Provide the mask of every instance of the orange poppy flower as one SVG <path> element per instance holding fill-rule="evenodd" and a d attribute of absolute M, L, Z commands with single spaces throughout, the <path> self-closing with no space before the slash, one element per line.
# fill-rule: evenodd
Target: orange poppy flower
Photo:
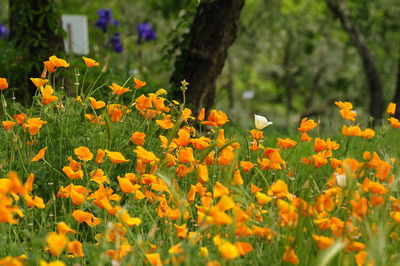
<path fill-rule="evenodd" d="M 267 168 L 272 169 L 282 169 L 282 165 L 284 167 L 285 162 L 282 158 L 280 154 L 278 149 L 268 148 L 267 147 L 264 151 L 264 153 L 267 157 L 269 159 L 268 166 Z"/>
<path fill-rule="evenodd" d="M 316 127 L 318 124 L 312 120 L 308 120 L 308 118 L 306 117 L 304 118 L 303 118 L 298 129 L 298 131 L 302 133 L 306 133 Z"/>
<path fill-rule="evenodd" d="M 97 156 L 96 154 L 95 162 L 96 164 L 100 164 L 104 162 L 103 160 L 105 153 L 106 152 L 102 149 L 100 147 L 97 151 Z"/>
<path fill-rule="evenodd" d="M 297 143 L 297 142 L 289 138 L 284 139 L 280 138 L 277 138 L 278 142 L 276 145 L 280 147 L 282 148 L 280 149 L 286 149 L 294 147 Z"/>
<path fill-rule="evenodd" d="M 205 149 L 203 148 L 209 147 L 209 142 L 210 144 L 211 140 L 212 139 L 201 136 L 203 137 L 198 138 L 194 138 L 190 139 L 190 141 L 195 149 L 200 150 Z"/>
<path fill-rule="evenodd" d="M 227 116 L 224 112 L 215 110 L 213 109 L 210 113 L 207 121 L 203 121 L 202 124 L 214 127 L 218 127 L 222 126 L 229 121 Z"/>
<path fill-rule="evenodd" d="M 304 142 L 308 142 L 312 140 L 312 138 L 306 133 L 302 133 L 301 136 L 300 140 Z"/>
<path fill-rule="evenodd" d="M 141 224 L 142 222 L 140 218 L 132 217 L 129 214 L 127 210 L 125 210 L 120 214 L 120 218 L 125 225 L 129 227 L 135 226 Z"/>
<path fill-rule="evenodd" d="M 146 134 L 142 132 L 134 132 L 131 136 L 130 141 L 139 146 L 143 146 L 143 145 L 145 141 Z"/>
<path fill-rule="evenodd" d="M 375 131 L 372 129 L 368 128 L 366 129 L 362 131 L 361 130 L 360 136 L 363 138 L 367 138 L 367 139 L 371 138 L 375 136 Z"/>
<path fill-rule="evenodd" d="M 163 264 L 161 260 L 160 255 L 159 253 L 149 253 L 145 254 L 146 258 L 151 265 L 154 266 L 162 266 Z"/>
<path fill-rule="evenodd" d="M 392 128 L 400 128 L 400 121 L 397 119 L 393 117 L 391 117 L 387 120 L 390 122 Z"/>
<path fill-rule="evenodd" d="M 76 257 L 84 257 L 84 251 L 83 253 L 82 243 L 76 240 L 68 242 L 67 247 L 67 251 L 72 254 Z"/>
<path fill-rule="evenodd" d="M 23 125 L 26 119 L 28 118 L 26 114 L 24 113 L 20 113 L 22 114 L 17 114 L 11 117 L 18 123 L 18 124 Z"/>
<path fill-rule="evenodd" d="M 200 121 L 203 121 L 205 117 L 205 108 L 202 108 L 199 113 L 198 117 L 196 118 Z"/>
<path fill-rule="evenodd" d="M 143 163 L 145 163 L 158 162 L 159 160 L 155 155 L 153 152 L 148 151 L 142 147 L 140 146 L 138 146 L 134 151 L 139 159 L 141 159 Z"/>
<path fill-rule="evenodd" d="M 240 255 L 239 251 L 237 247 L 231 243 L 227 241 L 225 241 L 220 245 L 218 246 L 218 250 L 223 260 L 233 260 L 240 256 Z"/>
<path fill-rule="evenodd" d="M 321 236 L 313 234 L 312 236 L 317 243 L 319 249 L 322 250 L 328 249 L 329 247 L 333 245 L 334 241 L 333 238 L 325 237 L 326 236 Z"/>
<path fill-rule="evenodd" d="M 56 57 L 54 55 L 50 57 L 49 60 L 44 62 L 45 68 L 46 66 L 47 71 L 52 73 L 56 71 L 56 68 L 63 67 L 68 67 L 71 65 L 64 60 Z"/>
<path fill-rule="evenodd" d="M 106 123 L 101 121 L 101 117 L 100 116 L 96 116 L 92 114 L 85 114 L 85 119 L 89 120 L 92 124 L 97 124 L 102 123 L 100 124 L 104 124 Z"/>
<path fill-rule="evenodd" d="M 68 67 L 71 65 L 64 60 L 65 59 L 61 59 L 57 57 L 54 55 L 50 57 L 49 60 L 55 67 Z"/>
<path fill-rule="evenodd" d="M 96 217 L 92 214 L 88 212 L 86 212 L 79 210 L 75 210 L 72 214 L 72 216 L 74 219 L 80 223 L 84 222 L 91 226 L 95 226 L 99 224 L 100 224 L 100 219 Z"/>
<path fill-rule="evenodd" d="M 76 161 L 70 156 L 67 158 L 69 162 L 69 167 L 73 170 L 75 171 L 80 170 L 82 169 L 82 165 L 81 163 Z"/>
<path fill-rule="evenodd" d="M 13 121 L 2 121 L 2 126 L 6 131 L 10 131 L 12 127 L 17 123 Z"/>
<path fill-rule="evenodd" d="M 125 88 L 115 83 L 111 83 L 113 84 L 108 87 L 111 88 L 115 94 L 120 95 L 121 95 L 127 92 L 132 91 L 128 88 Z"/>
<path fill-rule="evenodd" d="M 254 164 L 252 162 L 248 161 L 240 161 L 240 165 L 244 172 L 248 172 L 249 171 L 253 168 L 254 168 Z"/>
<path fill-rule="evenodd" d="M 359 126 L 351 126 L 347 127 L 346 125 L 343 125 L 342 130 L 342 134 L 345 136 L 360 136 L 361 132 L 361 130 Z"/>
<path fill-rule="evenodd" d="M 75 233 L 77 232 L 71 228 L 64 222 L 59 222 L 57 225 L 57 230 L 59 234 L 64 234 L 64 235 L 68 233 L 76 234 Z"/>
<path fill-rule="evenodd" d="M 127 193 L 133 193 L 137 191 L 141 186 L 137 184 L 135 185 L 134 186 L 128 178 L 122 178 L 118 176 L 117 178 L 118 180 L 119 186 L 122 192 Z"/>
<path fill-rule="evenodd" d="M 216 198 L 221 197 L 225 195 L 228 195 L 229 193 L 229 189 L 223 185 L 218 181 L 217 181 L 213 189 L 213 197 Z"/>
<path fill-rule="evenodd" d="M 0 91 L 7 89 L 8 87 L 9 86 L 6 78 L 0 78 Z"/>
<path fill-rule="evenodd" d="M 39 87 L 45 86 L 45 85 L 48 81 L 48 79 L 36 78 L 30 78 L 30 79 L 34 85 L 38 88 L 41 88 Z"/>
<path fill-rule="evenodd" d="M 356 120 L 355 118 L 357 117 L 357 113 L 355 111 L 348 109 L 342 109 L 341 108 L 340 113 L 343 119 L 348 120 L 354 121 Z"/>
<path fill-rule="evenodd" d="M 367 252 L 363 250 L 363 251 L 358 252 L 355 256 L 355 258 L 357 265 L 358 266 L 368 265 L 369 266 L 374 265 L 373 261 L 371 260 L 367 261 L 368 258 L 371 259 L 371 257 L 369 257 Z"/>
<path fill-rule="evenodd" d="M 99 65 L 100 63 L 96 61 L 93 59 L 82 56 L 82 58 L 84 61 L 86 66 L 90 68 L 90 67 L 94 67 Z"/>
<path fill-rule="evenodd" d="M 32 191 L 33 184 L 35 175 L 32 173 L 30 173 L 28 177 L 26 182 L 25 182 L 24 186 L 26 193 L 28 193 Z"/>
<path fill-rule="evenodd" d="M 389 103 L 389 104 L 387 108 L 386 113 L 389 115 L 394 115 L 396 110 L 396 103 Z"/>
<path fill-rule="evenodd" d="M 194 162 L 195 160 L 193 156 L 193 149 L 189 147 L 188 147 L 181 149 L 179 152 L 178 158 L 177 158 L 180 163 L 185 163 Z"/>
<path fill-rule="evenodd" d="M 39 118 L 30 118 L 32 119 L 28 119 L 26 124 L 23 125 L 23 126 L 28 128 L 31 136 L 36 135 L 37 135 L 42 126 L 48 122 L 44 121 L 43 121 Z"/>
<path fill-rule="evenodd" d="M 288 187 L 286 183 L 282 180 L 280 179 L 273 183 L 268 191 L 268 195 L 273 196 L 277 196 L 275 197 L 280 198 L 289 197 L 287 196 L 291 194 L 288 191 Z"/>
<path fill-rule="evenodd" d="M 198 170 L 198 182 L 203 183 L 209 182 L 208 181 L 209 179 L 208 170 L 207 166 L 202 164 L 198 164 L 197 166 Z"/>
<path fill-rule="evenodd" d="M 156 120 L 156 122 L 162 129 L 166 130 L 170 129 L 174 127 L 174 123 L 171 120 L 171 115 L 167 115 L 161 120 Z"/>
<path fill-rule="evenodd" d="M 101 184 L 105 183 L 103 182 L 109 183 L 108 177 L 104 175 L 104 171 L 101 169 L 97 169 L 90 172 L 91 179 L 89 180 L 92 181 L 93 181 L 100 185 Z"/>
<path fill-rule="evenodd" d="M 92 107 L 97 110 L 98 109 L 100 109 L 106 106 L 106 103 L 103 101 L 98 101 L 94 98 L 92 97 L 90 97 L 88 98 L 90 102 Z"/>
<path fill-rule="evenodd" d="M 134 78 L 133 82 L 136 89 L 139 89 L 146 85 L 146 82 L 140 80 L 135 77 Z"/>
<path fill-rule="evenodd" d="M 233 148 L 230 144 L 230 146 L 228 146 L 221 151 L 218 158 L 218 164 L 221 165 L 229 165 L 234 158 L 235 157 L 235 153 Z"/>
<path fill-rule="evenodd" d="M 50 104 L 50 103 L 58 100 L 58 97 L 53 95 L 54 91 L 52 87 L 49 85 L 44 86 L 46 87 L 40 87 L 40 88 L 42 95 L 41 103 L 44 105 L 46 105 Z"/>
<path fill-rule="evenodd" d="M 285 246 L 285 251 L 282 258 L 283 262 L 285 262 L 293 264 L 298 264 L 299 262 L 298 256 L 296 255 L 295 251 L 288 246 Z"/>
<path fill-rule="evenodd" d="M 239 169 L 237 169 L 234 174 L 234 177 L 231 183 L 233 185 L 243 185 L 244 183 L 244 181 L 243 180 Z"/>
<path fill-rule="evenodd" d="M 58 234 L 54 232 L 50 232 L 52 233 L 49 233 L 46 239 L 47 243 L 50 253 L 54 256 L 60 256 L 64 250 L 68 242 L 68 240 L 66 236 L 62 234 Z"/>
<path fill-rule="evenodd" d="M 124 157 L 120 152 L 113 152 L 106 149 L 105 152 L 107 156 L 111 161 L 113 163 L 118 164 L 128 162 L 129 160 Z"/>
<path fill-rule="evenodd" d="M 74 153 L 78 156 L 79 159 L 84 161 L 88 161 L 92 160 L 93 156 L 93 153 L 90 152 L 89 148 L 88 148 L 84 146 L 80 146 L 80 147 L 74 149 Z"/>
<path fill-rule="evenodd" d="M 335 101 L 335 106 L 336 104 L 339 108 L 344 109 L 349 109 L 349 110 L 353 108 L 353 107 L 352 103 L 349 102 Z"/>
<path fill-rule="evenodd" d="M 264 205 L 270 202 L 271 200 L 272 202 L 272 197 L 270 197 L 265 194 L 261 192 L 257 192 L 255 196 L 257 200 L 257 201 L 260 205 Z"/>
<path fill-rule="evenodd" d="M 23 196 L 25 200 L 27 205 L 29 208 L 36 207 L 40 209 L 44 209 L 45 207 L 45 205 L 43 199 L 37 196 L 34 196 L 33 198 L 29 195 L 28 194 L 24 194 Z"/>
<path fill-rule="evenodd" d="M 241 242 L 237 241 L 239 242 L 235 242 L 235 246 L 239 252 L 240 255 L 243 256 L 248 253 L 252 251 L 253 249 L 253 248 L 251 244 L 247 242 Z"/>
<path fill-rule="evenodd" d="M 47 150 L 47 147 L 46 147 L 42 149 L 31 159 L 32 162 L 41 160 L 42 159 L 43 159 Z"/>
<path fill-rule="evenodd" d="M 54 73 L 56 70 L 56 66 L 54 65 L 49 61 L 44 61 L 43 64 L 44 62 L 44 66 L 47 74 L 47 72 Z M 42 74 L 43 79 L 46 76 Z"/>
<path fill-rule="evenodd" d="M 187 228 L 187 224 L 185 223 L 180 226 L 176 224 L 174 224 L 175 229 L 177 234 L 177 237 L 183 239 L 187 237 L 188 232 Z"/>
<path fill-rule="evenodd" d="M 68 178 L 72 179 L 79 179 L 77 178 L 83 179 L 84 174 L 83 170 L 79 170 L 75 171 L 69 166 L 64 166 L 62 169 L 62 170 Z"/>

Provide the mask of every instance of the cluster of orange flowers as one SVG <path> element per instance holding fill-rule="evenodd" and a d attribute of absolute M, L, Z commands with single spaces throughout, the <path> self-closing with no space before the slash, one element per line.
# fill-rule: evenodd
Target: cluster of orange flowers
<path fill-rule="evenodd" d="M 382 160 L 376 152 L 364 152 L 362 161 L 351 158 L 335 158 L 332 154 L 340 150 L 341 145 L 334 140 L 315 137 L 313 143 L 310 131 L 319 125 L 315 121 L 305 118 L 300 122 L 298 141 L 288 138 L 277 138 L 276 147 L 265 147 L 262 129 L 272 123 L 260 116 L 256 116 L 256 129 L 250 130 L 249 148 L 245 151 L 240 143 L 226 137 L 223 127 L 229 120 L 223 111 L 210 110 L 206 119 L 206 110 L 202 109 L 198 117 L 193 117 L 190 109 L 185 108 L 175 101 L 171 103 L 162 96 L 167 92 L 162 89 L 154 93 L 139 96 L 128 106 L 117 103 L 109 104 L 91 97 L 76 99 L 84 104 L 89 103 L 93 112 L 85 114 L 85 118 L 95 124 L 105 124 L 106 114 L 116 125 L 133 112 L 137 112 L 160 129 L 159 139 L 150 141 L 144 132 L 134 130 L 129 140 L 136 147 L 128 154 L 110 150 L 100 146 L 79 146 L 72 150 L 61 170 L 68 181 L 57 190 L 57 198 L 70 200 L 74 209 L 71 215 L 78 224 L 83 223 L 93 228 L 98 233 L 92 238 L 97 244 L 108 243 L 113 247 L 105 252 L 112 260 L 121 261 L 134 251 L 134 244 L 145 254 L 145 260 L 153 265 L 184 262 L 185 256 L 184 245 L 198 246 L 199 255 L 207 260 L 209 265 L 219 265 L 218 261 L 209 256 L 209 247 L 204 244 L 209 240 L 218 252 L 222 260 L 234 260 L 253 252 L 252 240 L 262 240 L 272 244 L 285 239 L 285 248 L 280 255 L 283 262 L 298 264 L 301 260 L 296 253 L 299 246 L 294 235 L 302 220 L 309 219 L 315 229 L 310 237 L 320 250 L 325 250 L 337 243 L 342 242 L 347 252 L 353 255 L 358 266 L 372 261 L 366 250 L 365 236 L 361 228 L 364 219 L 380 206 L 388 206 L 392 224 L 400 224 L 400 200 L 389 194 L 394 178 L 392 171 L 395 159 Z M 168 259 L 154 243 L 135 243 L 126 235 L 130 227 L 142 225 L 142 218 L 131 216 L 121 202 L 127 199 L 137 201 L 154 210 L 153 214 L 173 230 L 177 240 L 168 250 Z M 30 195 L 34 177 L 32 173 L 23 185 L 15 172 L 10 172 L 7 178 L 0 179 L 0 223 L 18 223 L 16 216 L 23 219 L 23 212 L 17 204 L 20 195 L 29 207 L 46 208 L 41 197 Z M 300 143 L 310 143 L 315 153 L 297 160 L 305 167 L 318 168 L 324 167 L 332 174 L 326 180 L 326 188 L 313 198 L 302 198 L 288 190 L 298 176 L 297 169 L 286 160 Z M 63 222 L 58 222 L 56 232 L 48 232 L 45 249 L 53 256 L 58 257 L 66 251 L 70 257 L 84 257 L 83 247 L 85 243 L 68 239 L 68 235 L 80 234 Z M 2 126 L 9 132 L 16 123 L 29 130 L 30 136 L 35 136 L 46 122 L 38 118 L 28 118 L 26 114 L 13 115 L 14 121 L 3 121 Z M 44 78 L 31 80 L 39 88 L 42 95 L 41 105 L 47 105 L 58 101 L 53 89 Z M 371 129 L 362 130 L 357 126 L 343 126 L 342 132 L 344 136 L 360 136 L 367 139 L 373 138 L 376 132 Z M 335 102 L 345 120 L 355 121 L 357 115 L 350 102 Z M 121 173 L 117 176 L 107 176 L 108 165 L 132 165 L 135 171 Z M 47 72 L 54 72 L 57 68 L 70 66 L 66 61 L 52 56 L 45 64 Z M 93 210 L 100 211 L 113 222 L 102 232 L 95 229 L 104 222 L 93 214 Z M 132 91 L 113 82 L 110 88 L 117 96 Z M 210 137 L 205 137 L 191 124 L 195 122 L 211 129 Z M 44 147 L 32 157 L 31 162 L 38 162 L 45 159 L 48 147 Z M 88 68 L 100 64 L 89 58 L 83 58 Z M 135 78 L 133 82 L 135 89 L 143 87 L 146 83 Z M 25 257 L 7 257 L 0 261 L 13 260 L 24 261 Z M 392 128 L 400 127 L 394 118 L 389 118 Z M 149 148 L 155 140 L 159 146 L 154 152 Z M 392 103 L 388 109 L 388 114 L 394 114 L 395 107 Z M 0 79 L 0 88 L 8 86 L 6 81 Z M 106 108 L 107 112 L 97 115 L 96 110 Z M 249 155 L 242 161 L 241 152 Z M 265 180 L 253 182 L 256 176 Z M 220 174 L 218 179 L 211 172 Z M 83 187 L 81 180 L 87 181 Z M 373 226 L 373 234 L 378 232 Z"/>

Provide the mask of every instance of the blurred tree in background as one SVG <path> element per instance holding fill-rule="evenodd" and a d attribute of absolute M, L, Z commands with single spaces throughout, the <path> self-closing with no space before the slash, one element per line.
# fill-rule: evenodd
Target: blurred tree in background
<path fill-rule="evenodd" d="M 332 115 L 332 108 L 327 108 L 336 100 L 352 100 L 360 116 L 372 116 L 379 119 L 389 101 L 400 103 L 400 0 L 247 0 L 240 14 L 240 23 L 237 16 L 227 28 L 221 22 L 215 22 L 212 28 L 195 28 L 201 13 L 211 21 L 212 14 L 223 14 L 206 10 L 205 6 L 211 6 L 224 1 L 176 0 L 119 0 L 101 1 L 59 0 L 57 5 L 61 14 L 80 14 L 88 16 L 90 39 L 90 56 L 107 65 L 107 75 L 102 76 L 101 83 L 108 84 L 112 82 L 123 83 L 129 76 L 133 75 L 147 81 L 150 86 L 142 94 L 164 86 L 172 80 L 170 92 L 179 92 L 179 80 L 185 77 L 190 84 L 187 97 L 198 105 L 214 106 L 228 111 L 231 120 L 246 126 L 252 123 L 250 117 L 255 113 L 272 117 L 276 125 L 286 129 L 288 124 L 295 124 L 303 115 L 322 119 Z M 0 40 L 0 47 L 4 52 L 0 54 L 0 75 L 7 77 L 15 90 L 23 90 L 23 86 L 18 85 L 18 80 L 28 79 L 32 66 L 53 54 L 53 45 L 42 40 L 41 33 L 48 31 L 47 26 L 57 33 L 57 6 L 53 3 L 47 10 L 43 4 L 37 9 L 21 11 L 27 14 L 20 22 L 35 24 L 26 26 L 25 30 L 36 28 L 25 35 L 37 46 L 48 45 L 48 51 L 41 54 L 32 54 L 30 58 L 21 55 L 21 51 L 29 48 L 28 44 L 21 43 L 22 50 L 15 48 L 12 40 L 12 23 L 8 23 L 8 0 L 0 0 L 0 22 L 11 30 L 9 36 Z M 210 46 L 214 51 L 209 54 L 209 59 L 200 63 L 194 50 L 205 48 L 208 36 L 215 44 L 220 41 L 219 47 L 230 47 L 229 52 L 215 51 L 217 46 Z M 102 9 L 109 9 L 113 19 L 118 20 L 118 27 L 112 25 L 105 31 L 95 25 L 100 19 L 97 11 Z M 215 92 L 203 97 L 203 103 L 198 103 L 202 98 L 198 92 L 213 84 L 216 79 Z M 237 38 L 223 43 L 223 36 L 232 36 L 233 25 L 238 25 Z M 68 61 L 80 61 L 80 55 L 68 55 Z M 154 38 L 146 38 L 143 30 L 154 33 Z M 97 73 L 88 73 L 88 80 L 95 80 Z M 118 53 L 112 46 L 118 41 L 121 48 Z M 225 65 L 215 63 L 226 57 Z M 9 1 L 28 5 L 29 1 Z M 32 22 L 31 17 L 40 13 L 39 17 Z M 184 70 L 193 74 L 183 76 Z M 202 34 L 200 30 L 205 30 L 207 34 Z M 226 56 L 218 57 L 218 52 Z M 24 73 L 27 78 L 17 73 Z M 237 1 L 226 1 L 232 4 Z"/>
<path fill-rule="evenodd" d="M 179 86 L 180 81 L 185 80 L 190 83 L 186 98 L 188 106 L 198 112 L 204 107 L 208 109 L 213 107 L 216 94 L 216 81 L 223 69 L 229 48 L 236 39 L 241 11 L 244 5 L 244 0 L 218 0 L 214 1 L 200 3 L 191 27 L 190 36 L 190 43 L 188 48 L 185 52 L 181 54 L 181 58 L 177 59 L 175 66 L 175 70 L 171 79 L 173 85 Z M 181 94 L 177 91 L 175 98 L 180 99 Z"/>
<path fill-rule="evenodd" d="M 19 66 L 24 66 L 21 71 L 15 72 L 10 76 L 14 86 L 21 88 L 17 92 L 17 98 L 28 100 L 34 95 L 36 89 L 29 80 L 29 77 L 39 77 L 43 69 L 43 64 L 41 61 L 47 60 L 51 55 L 55 54 L 59 55 L 64 52 L 64 33 L 61 24 L 61 16 L 54 0 L 9 0 L 9 22 L 10 30 L 9 39 L 11 47 L 17 52 L 12 63 L 12 68 Z"/>

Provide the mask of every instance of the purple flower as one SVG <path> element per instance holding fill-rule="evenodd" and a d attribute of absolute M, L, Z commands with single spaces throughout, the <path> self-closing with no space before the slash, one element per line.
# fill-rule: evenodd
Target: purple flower
<path fill-rule="evenodd" d="M 9 31 L 5 26 L 0 23 L 0 39 L 5 38 L 9 33 Z"/>
<path fill-rule="evenodd" d="M 120 36 L 120 33 L 115 33 L 110 39 L 109 41 L 112 45 L 113 50 L 118 53 L 122 53 L 123 52 L 123 48 Z"/>
<path fill-rule="evenodd" d="M 104 19 L 108 21 L 109 19 L 110 21 L 112 17 L 112 13 L 110 9 L 106 8 L 107 9 L 99 9 L 97 12 L 99 17 Z"/>
<path fill-rule="evenodd" d="M 109 25 L 113 25 L 117 28 L 120 24 L 121 23 L 117 20 L 112 18 L 112 14 L 110 9 L 100 9 L 97 11 L 99 18 L 94 25 L 98 27 L 104 32 L 108 31 L 107 30 L 107 26 Z"/>
<path fill-rule="evenodd" d="M 150 23 L 144 22 L 146 23 L 141 23 L 137 25 L 137 29 L 139 37 L 139 44 L 142 40 L 149 41 L 156 39 L 156 34 L 154 30 L 153 31 L 152 26 Z"/>

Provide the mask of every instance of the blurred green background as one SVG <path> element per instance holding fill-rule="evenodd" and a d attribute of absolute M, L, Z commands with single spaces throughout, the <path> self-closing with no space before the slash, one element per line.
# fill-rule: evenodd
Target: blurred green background
<path fill-rule="evenodd" d="M 368 117 L 370 97 L 367 75 L 352 34 L 344 26 L 328 5 L 329 0 L 246 0 L 242 11 L 238 35 L 236 40 L 230 48 L 223 72 L 217 83 L 216 107 L 227 112 L 234 123 L 246 127 L 252 125 L 254 113 L 266 116 L 282 129 L 286 128 L 290 125 L 296 125 L 301 117 L 308 116 L 320 120 L 331 118 L 336 109 L 332 107 L 335 100 L 352 101 L 360 117 Z M 201 1 L 187 0 L 122 0 L 100 1 L 56 0 L 56 7 L 61 14 L 79 14 L 88 16 L 90 40 L 90 57 L 108 65 L 108 73 L 103 82 L 123 83 L 133 72 L 137 77 L 147 81 L 152 89 L 165 88 L 171 91 L 175 89 L 170 83 L 176 57 L 182 51 L 198 6 Z M 399 80 L 400 40 L 400 2 L 396 0 L 379 0 L 373 1 L 361 0 L 332 0 L 357 27 L 361 36 L 365 41 L 369 53 L 378 71 L 382 87 L 385 107 L 389 101 L 394 101 L 396 89 L 400 90 Z M 21 78 L 23 66 L 13 64 L 18 53 L 8 42 L 6 37 L 0 40 L 1 56 L 0 75 L 12 80 Z M 95 24 L 99 17 L 96 10 L 108 8 L 112 11 L 112 17 L 120 22 L 119 28 L 110 26 L 107 33 L 103 33 Z M 154 40 L 138 43 L 137 24 L 149 21 L 158 37 Z M 120 32 L 124 50 L 121 54 L 103 45 L 116 31 Z M 9 28 L 8 0 L 0 0 L 0 23 Z M 67 60 L 74 62 L 81 60 L 79 55 L 66 55 Z M 97 74 L 89 74 L 88 79 L 95 79 Z"/>

